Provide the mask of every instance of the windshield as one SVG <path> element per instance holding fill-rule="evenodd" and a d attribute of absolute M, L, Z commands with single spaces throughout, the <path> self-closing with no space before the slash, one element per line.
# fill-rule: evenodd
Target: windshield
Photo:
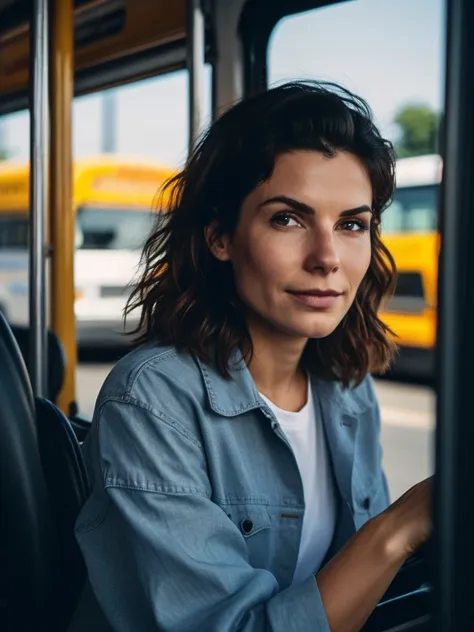
<path fill-rule="evenodd" d="M 428 186 L 400 187 L 395 191 L 392 204 L 382 213 L 382 233 L 405 232 L 416 232 L 435 231 L 437 228 L 437 203 L 438 185 L 430 185 Z"/>
<path fill-rule="evenodd" d="M 1 213 L 0 218 L 0 250 L 7 249 L 24 249 L 28 248 L 29 226 L 27 211 L 26 213 L 16 214 Z"/>
<path fill-rule="evenodd" d="M 77 250 L 137 250 L 142 248 L 152 228 L 154 216 L 152 212 L 147 210 L 140 210 L 109 208 L 80 207 L 77 212 L 75 241 Z"/>

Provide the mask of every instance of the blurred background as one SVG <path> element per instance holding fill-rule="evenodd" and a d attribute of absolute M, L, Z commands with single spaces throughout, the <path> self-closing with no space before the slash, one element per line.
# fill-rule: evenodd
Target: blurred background
<path fill-rule="evenodd" d="M 435 394 L 432 389 L 433 353 L 435 343 L 438 239 L 437 232 L 437 197 L 442 168 L 439 153 L 439 127 L 443 109 L 445 32 L 443 0 L 401 0 L 396 3 L 377 0 L 360 0 L 306 12 L 282 20 L 276 25 L 267 48 L 270 83 L 306 78 L 336 81 L 367 99 L 381 132 L 394 143 L 398 157 L 396 194 L 382 221 L 382 232 L 401 272 L 395 296 L 383 306 L 383 318 L 397 334 L 401 350 L 390 374 L 376 381 L 381 408 L 384 461 L 393 499 L 431 473 Z M 76 230 L 76 314 L 81 362 L 77 372 L 78 403 L 81 410 L 91 415 L 97 393 L 114 360 L 124 351 L 120 317 L 129 289 L 124 289 L 134 277 L 142 246 L 151 226 L 153 198 L 161 182 L 185 162 L 188 142 L 188 82 L 185 70 L 75 99 L 73 109 L 74 195 Z M 0 308 L 14 324 L 27 322 L 27 281 L 29 115 L 26 111 L 0 117 Z M 208 67 L 205 77 L 205 120 L 211 120 L 211 73 Z"/>

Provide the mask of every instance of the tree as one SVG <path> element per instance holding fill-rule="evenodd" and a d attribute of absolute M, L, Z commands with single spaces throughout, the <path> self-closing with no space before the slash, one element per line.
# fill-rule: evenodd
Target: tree
<path fill-rule="evenodd" d="M 399 140 L 395 143 L 395 147 L 398 158 L 423 155 L 427 154 L 436 153 L 438 144 L 439 115 L 432 109 L 428 106 L 420 104 L 408 104 L 399 110 L 396 115 L 394 121 L 401 133 Z"/>
<path fill-rule="evenodd" d="M 7 151 L 0 148 L 0 161 L 5 160 L 6 160 L 10 157 L 9 156 Z"/>

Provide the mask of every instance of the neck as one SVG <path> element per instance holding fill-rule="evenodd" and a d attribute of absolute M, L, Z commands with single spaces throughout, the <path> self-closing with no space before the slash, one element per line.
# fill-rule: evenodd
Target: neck
<path fill-rule="evenodd" d="M 254 352 L 248 368 L 259 391 L 280 407 L 289 409 L 301 407 L 305 403 L 307 396 L 307 377 L 301 366 L 301 359 L 307 340 L 286 336 L 276 333 L 270 336 L 267 331 L 263 331 L 257 324 L 249 325 Z"/>

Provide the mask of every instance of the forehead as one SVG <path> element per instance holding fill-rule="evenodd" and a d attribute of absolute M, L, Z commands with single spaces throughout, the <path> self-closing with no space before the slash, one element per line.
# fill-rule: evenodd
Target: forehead
<path fill-rule="evenodd" d="M 281 155 L 276 158 L 274 170 L 270 178 L 259 185 L 255 191 L 255 199 L 261 200 L 275 195 L 285 195 L 310 204 L 323 204 L 327 202 L 349 208 L 353 206 L 365 204 L 371 205 L 372 195 L 372 188 L 369 176 L 362 162 L 354 155 L 340 151 L 333 157 L 326 157 L 321 152 L 313 151 L 295 151 Z"/>

